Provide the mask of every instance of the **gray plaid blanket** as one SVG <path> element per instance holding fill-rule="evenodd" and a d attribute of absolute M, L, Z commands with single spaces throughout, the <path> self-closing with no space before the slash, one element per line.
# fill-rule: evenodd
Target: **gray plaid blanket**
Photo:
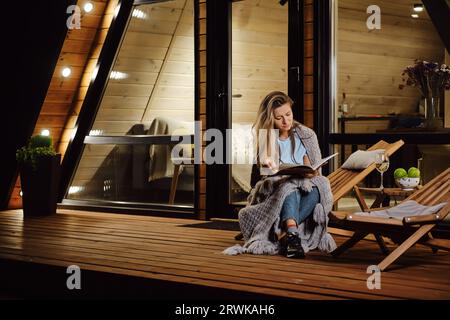
<path fill-rule="evenodd" d="M 305 252 L 316 249 L 327 252 L 333 251 L 336 247 L 335 241 L 327 231 L 328 215 L 332 208 L 333 198 L 329 181 L 326 177 L 320 175 L 309 179 L 298 178 L 289 176 L 270 176 L 259 181 L 251 191 L 248 197 L 246 206 L 239 211 L 239 223 L 245 242 L 244 246 L 236 245 L 224 250 L 223 254 L 234 255 L 243 253 L 262 254 L 278 254 L 279 245 L 276 239 L 270 235 L 281 234 L 280 223 L 280 212 L 286 196 L 300 188 L 305 192 L 310 192 L 313 186 L 317 186 L 320 196 L 320 201 L 316 206 L 312 215 L 297 227 L 302 241 L 302 245 Z M 315 133 L 311 129 L 302 126 L 296 129 L 300 136 L 312 163 L 321 159 L 320 151 Z"/>

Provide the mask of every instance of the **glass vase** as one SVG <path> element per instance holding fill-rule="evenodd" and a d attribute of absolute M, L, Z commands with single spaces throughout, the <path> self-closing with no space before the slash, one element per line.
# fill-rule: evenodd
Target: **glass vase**
<path fill-rule="evenodd" d="M 440 127 L 442 127 L 442 120 L 439 115 L 439 105 L 440 101 L 438 96 L 430 96 L 425 99 L 425 127 L 431 129 L 436 129 Z"/>

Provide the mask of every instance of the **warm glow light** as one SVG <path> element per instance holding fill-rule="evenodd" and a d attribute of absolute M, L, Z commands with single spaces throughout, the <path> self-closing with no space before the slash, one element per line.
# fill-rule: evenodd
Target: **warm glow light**
<path fill-rule="evenodd" d="M 41 135 L 44 136 L 49 136 L 50 135 L 50 131 L 48 129 L 44 129 L 41 131 Z"/>
<path fill-rule="evenodd" d="M 89 135 L 92 136 L 98 136 L 103 134 L 103 130 L 99 130 L 97 129 L 95 130 L 90 130 L 90 131 Z"/>
<path fill-rule="evenodd" d="M 127 78 L 128 76 L 127 74 L 119 71 L 112 71 L 110 75 L 110 78 L 115 80 L 119 80 Z"/>
<path fill-rule="evenodd" d="M 22 190 L 20 190 L 19 195 L 21 198 L 23 195 L 23 194 Z"/>
<path fill-rule="evenodd" d="M 421 4 L 414 4 L 414 11 L 418 12 L 422 12 L 424 9 L 423 5 Z"/>
<path fill-rule="evenodd" d="M 83 8 L 85 12 L 89 13 L 90 12 L 93 10 L 93 4 L 90 2 L 86 2 L 88 3 L 85 3 Z"/>
<path fill-rule="evenodd" d="M 85 188 L 81 186 L 70 186 L 69 189 L 68 194 L 74 194 L 79 192 L 83 190 Z"/>
<path fill-rule="evenodd" d="M 92 83 L 95 79 L 98 73 L 99 67 L 97 64 L 93 71 L 91 77 L 91 81 Z"/>
<path fill-rule="evenodd" d="M 62 72 L 62 76 L 65 77 L 69 77 L 71 73 L 71 68 L 67 67 L 66 67 L 64 68 L 63 68 Z"/>
<path fill-rule="evenodd" d="M 420 17 L 419 16 L 418 14 L 411 14 L 411 17 L 416 19 Z"/>
<path fill-rule="evenodd" d="M 138 19 L 146 19 L 147 15 L 145 12 L 139 9 L 134 9 L 132 13 L 132 16 Z"/>
<path fill-rule="evenodd" d="M 117 16 L 120 10 L 120 3 L 119 6 L 118 4 L 114 10 L 114 17 L 118 17 Z"/>

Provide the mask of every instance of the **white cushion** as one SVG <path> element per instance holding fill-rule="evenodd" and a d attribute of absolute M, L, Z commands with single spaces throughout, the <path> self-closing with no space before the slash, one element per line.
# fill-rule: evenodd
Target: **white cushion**
<path fill-rule="evenodd" d="M 376 155 L 380 153 L 384 153 L 386 151 L 383 149 L 379 149 L 371 151 L 358 150 L 351 154 L 341 167 L 344 169 L 352 169 L 357 170 L 366 168 L 375 161 L 376 157 Z"/>

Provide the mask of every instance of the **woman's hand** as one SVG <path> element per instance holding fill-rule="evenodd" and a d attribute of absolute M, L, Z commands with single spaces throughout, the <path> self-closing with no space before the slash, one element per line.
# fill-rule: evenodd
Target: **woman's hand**
<path fill-rule="evenodd" d="M 276 163 L 270 158 L 266 158 L 262 163 L 262 166 L 270 168 L 274 173 L 278 171 L 278 167 Z"/>

